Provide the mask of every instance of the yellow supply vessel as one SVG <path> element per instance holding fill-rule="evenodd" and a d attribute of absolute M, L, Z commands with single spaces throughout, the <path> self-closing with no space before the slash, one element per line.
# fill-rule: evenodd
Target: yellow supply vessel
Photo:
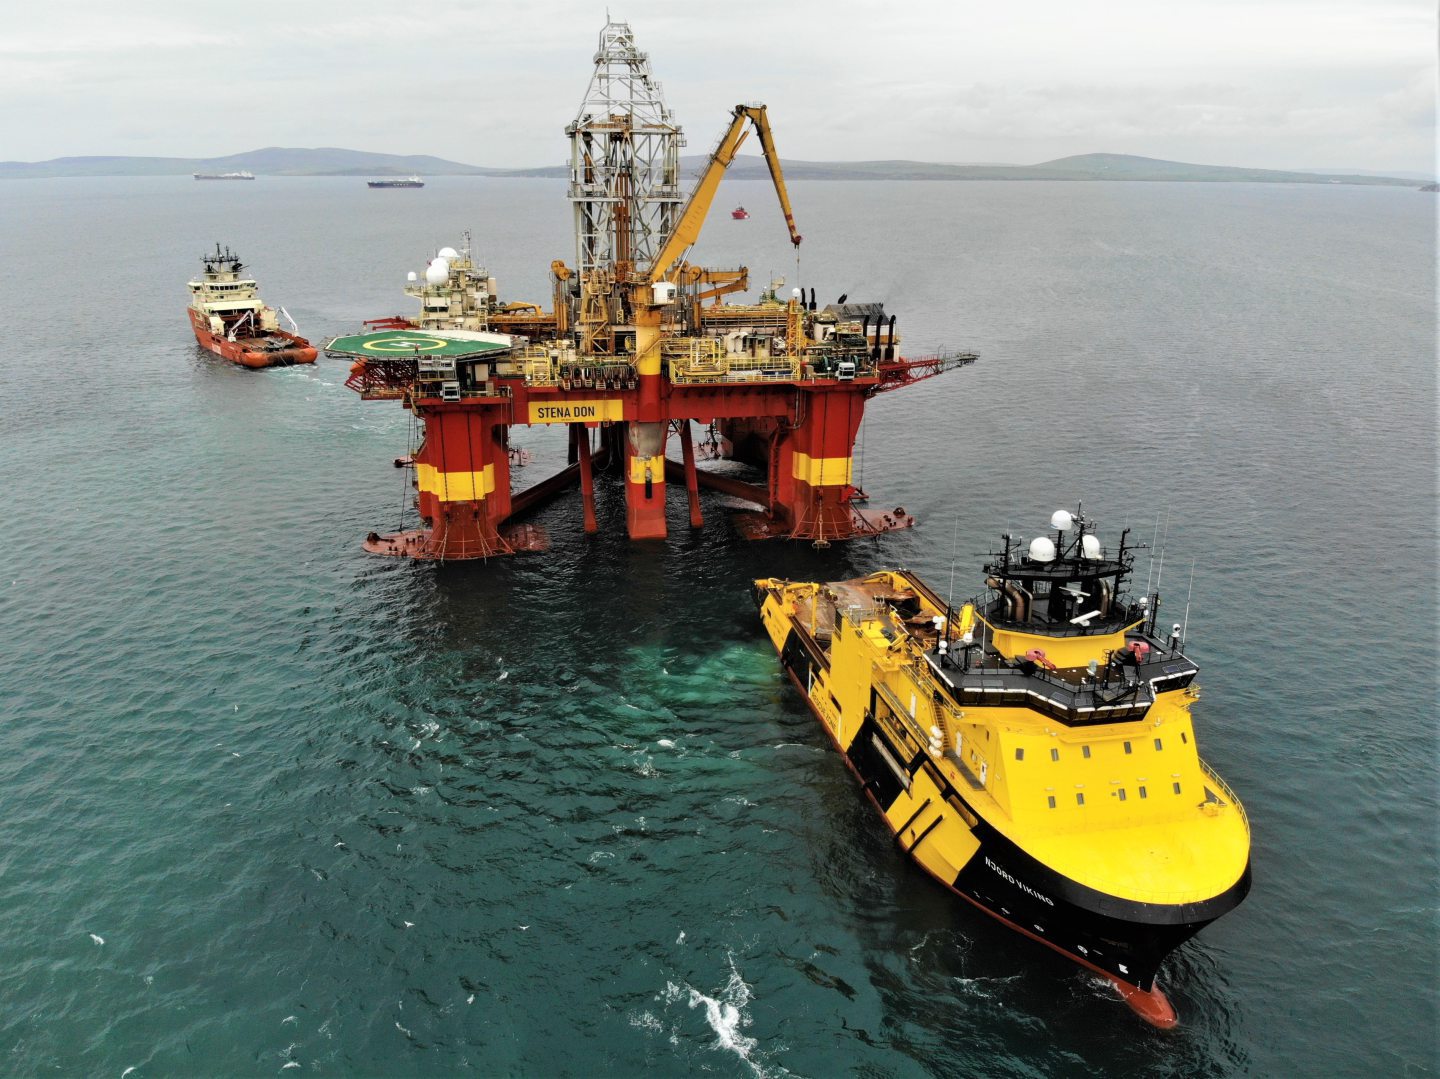
<path fill-rule="evenodd" d="M 1158 591 L 1135 599 L 1126 592 L 1136 553 L 1123 532 L 1117 550 L 1105 551 L 1084 513 L 1061 511 L 1050 519 L 1053 530 L 1024 546 L 1009 536 L 986 567 L 988 592 L 956 610 L 915 575 L 901 569 L 830 584 L 765 579 L 755 582 L 762 621 L 787 671 L 905 851 L 942 884 L 1012 928 L 1111 979 L 1134 1010 L 1157 1027 L 1173 1026 L 1176 1014 L 1155 980 L 1158 966 L 1174 948 L 1241 902 L 1250 889 L 1250 830 L 1241 803 L 1198 754 L 1192 718 L 1198 668 L 1183 652 L 1184 628 L 1157 629 Z"/>

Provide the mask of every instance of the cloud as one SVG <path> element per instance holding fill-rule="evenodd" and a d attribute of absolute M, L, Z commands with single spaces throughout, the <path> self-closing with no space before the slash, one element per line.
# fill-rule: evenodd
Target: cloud
<path fill-rule="evenodd" d="M 719 13 L 655 0 L 613 1 L 616 17 L 628 17 L 694 153 L 708 148 L 736 101 L 766 100 L 783 155 L 812 159 L 1035 160 L 1098 149 L 1277 167 L 1311 160 L 1342 165 L 1346 147 L 1363 146 L 1373 167 L 1426 168 L 1432 163 L 1434 11 L 1415 0 L 1108 0 L 1100 4 L 1037 0 L 1009 9 L 973 0 L 917 0 L 880 9 L 859 0 L 814 4 L 733 0 Z M 0 120 L 8 157 L 31 160 L 82 153 L 218 154 L 278 142 L 432 153 L 480 165 L 521 166 L 559 162 L 568 154 L 562 131 L 583 96 L 605 10 L 602 0 L 491 1 L 438 7 L 374 0 L 250 1 L 237 23 L 236 10 L 163 0 L 130 10 L 94 0 L 68 0 L 65 5 L 27 6 L 0 42 Z"/>

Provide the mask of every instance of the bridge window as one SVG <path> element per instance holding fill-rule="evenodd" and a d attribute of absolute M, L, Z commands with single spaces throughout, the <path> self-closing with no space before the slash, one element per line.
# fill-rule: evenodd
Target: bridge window
<path fill-rule="evenodd" d="M 1050 809 L 1056 809 L 1056 799 L 1053 795 L 1047 797 L 1048 805 Z"/>
<path fill-rule="evenodd" d="M 1184 744 L 1188 744 L 1188 734 L 1182 730 L 1181 735 L 1182 741 Z"/>
<path fill-rule="evenodd" d="M 1173 783 L 1173 789 L 1175 794 L 1177 795 L 1181 793 L 1181 785 L 1178 781 Z"/>
<path fill-rule="evenodd" d="M 1077 805 L 1083 806 L 1085 803 L 1085 798 L 1083 792 L 1077 792 L 1076 797 Z"/>
<path fill-rule="evenodd" d="M 1052 761 L 1057 761 L 1060 759 L 1059 754 L 1059 750 L 1053 747 L 1050 752 Z"/>
<path fill-rule="evenodd" d="M 1089 759 L 1091 756 L 1091 751 L 1090 746 L 1086 745 L 1082 747 L 1082 754 L 1085 759 Z"/>
<path fill-rule="evenodd" d="M 1119 801 L 1123 802 L 1127 800 L 1126 790 L 1123 787 L 1118 789 L 1118 797 Z"/>
<path fill-rule="evenodd" d="M 1163 750 L 1162 739 L 1158 737 L 1154 739 L 1154 746 L 1155 750 L 1159 751 Z"/>
<path fill-rule="evenodd" d="M 1126 741 L 1123 743 L 1124 747 L 1124 751 L 1127 755 L 1132 753 L 1132 744 L 1130 741 Z"/>
<path fill-rule="evenodd" d="M 1147 799 L 1147 790 L 1145 786 L 1142 785 L 1138 787 L 1139 793 L 1141 799 Z"/>
<path fill-rule="evenodd" d="M 1015 759 L 1019 761 L 1024 759 L 1024 748 L 1016 748 L 1015 753 Z"/>

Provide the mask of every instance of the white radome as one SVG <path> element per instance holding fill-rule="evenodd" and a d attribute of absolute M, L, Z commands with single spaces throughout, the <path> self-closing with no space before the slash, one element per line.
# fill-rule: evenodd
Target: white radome
<path fill-rule="evenodd" d="M 430 263 L 425 272 L 425 280 L 432 285 L 439 285 L 445 283 L 449 275 L 449 265 L 447 261 L 438 257 Z"/>
<path fill-rule="evenodd" d="M 418 279 L 418 274 L 414 271 L 409 271 L 407 275 L 407 281 L 412 282 L 416 282 Z"/>
<path fill-rule="evenodd" d="M 1073 525 L 1073 516 L 1067 511 L 1062 509 L 1054 512 L 1050 521 L 1051 527 L 1063 532 L 1069 530 Z"/>
<path fill-rule="evenodd" d="M 1090 560 L 1100 560 L 1102 556 L 1102 550 L 1100 541 L 1095 535 L 1087 533 L 1081 539 L 1081 548 L 1083 557 Z"/>
<path fill-rule="evenodd" d="M 447 246 L 440 249 L 437 255 L 438 258 L 451 259 L 458 257 L 458 252 L 452 247 Z"/>
<path fill-rule="evenodd" d="M 1049 562 L 1054 560 L 1056 556 L 1056 548 L 1054 542 L 1047 537 L 1041 536 L 1032 540 L 1029 547 L 1029 554 L 1031 559 L 1038 562 Z"/>

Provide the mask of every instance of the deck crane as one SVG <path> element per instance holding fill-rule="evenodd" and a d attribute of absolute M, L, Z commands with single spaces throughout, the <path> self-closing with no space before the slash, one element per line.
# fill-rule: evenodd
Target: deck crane
<path fill-rule="evenodd" d="M 696 242 L 713 203 L 719 183 L 748 134 L 747 122 L 755 129 L 783 212 L 792 245 L 798 249 L 802 239 L 796 227 L 764 104 L 741 104 L 734 106 L 731 123 L 713 151 L 676 224 L 647 270 L 641 272 L 630 293 L 635 339 L 635 363 L 640 385 L 639 413 L 641 422 L 658 422 L 661 329 L 664 309 L 675 302 L 676 286 L 672 273 L 684 253 Z"/>
<path fill-rule="evenodd" d="M 783 213 L 792 245 L 798 248 L 802 239 L 796 228 L 783 177 L 780 160 L 773 141 L 765 105 L 735 105 L 731 124 L 719 142 L 683 210 L 679 220 L 649 268 L 647 284 L 653 284 L 664 279 L 685 250 L 696 242 L 712 204 L 721 179 L 747 136 L 746 121 L 753 125 L 761 146 Z"/>

